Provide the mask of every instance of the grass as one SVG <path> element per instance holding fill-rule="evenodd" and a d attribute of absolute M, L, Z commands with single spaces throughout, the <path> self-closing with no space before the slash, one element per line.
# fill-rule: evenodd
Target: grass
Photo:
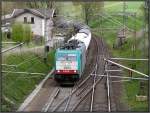
<path fill-rule="evenodd" d="M 108 16 L 104 16 L 101 18 L 95 17 L 95 18 L 93 17 L 92 21 L 90 23 L 90 27 L 92 28 L 96 28 L 100 27 L 105 28 L 119 28 L 123 27 L 123 18 L 122 16 L 114 16 L 106 17 Z M 144 19 L 143 16 L 139 16 L 141 17 L 135 17 L 137 18 L 132 17 L 128 17 L 126 20 L 126 26 L 130 29 L 135 30 L 133 29 L 140 30 L 144 23 L 143 24 Z M 136 23 L 136 27 L 135 25 L 134 23 Z M 122 24 L 120 24 L 121 22 Z"/>
<path fill-rule="evenodd" d="M 2 87 L 3 85 L 2 94 L 4 95 L 10 100 L 14 102 L 14 105 L 12 104 L 8 101 L 3 98 L 2 105 L 2 111 L 11 111 L 16 110 L 27 96 L 35 87 L 45 76 L 43 75 L 33 75 L 21 74 L 3 73 Z M 7 71 L 20 72 L 28 72 L 35 73 L 33 72 L 40 73 L 45 73 L 45 75 L 52 69 L 54 60 L 54 55 L 55 51 L 53 49 L 52 51 L 48 53 L 48 58 L 47 63 L 44 63 L 43 59 L 36 56 L 35 54 L 31 53 L 27 53 L 16 55 L 11 55 L 7 57 L 2 59 L 4 64 L 16 65 L 21 63 L 23 64 L 16 68 L 12 67 L 4 67 L 3 65 L 3 70 Z M 28 60 L 26 59 L 30 60 L 28 62 L 24 62 Z"/>
<path fill-rule="evenodd" d="M 69 20 L 69 21 L 72 20 L 78 20 L 83 21 L 83 16 L 82 11 L 81 13 L 82 7 L 80 5 L 76 5 L 74 6 L 73 2 L 69 1 L 67 2 L 58 2 L 60 3 L 56 2 L 58 3 L 56 4 L 58 8 L 59 6 L 59 14 L 63 15 L 64 17 L 65 18 Z"/>
<path fill-rule="evenodd" d="M 130 110 L 131 111 L 148 111 L 148 101 L 139 102 L 141 101 L 136 101 L 136 99 L 135 95 L 138 95 L 139 94 L 140 86 L 140 82 L 136 80 L 132 80 L 134 81 L 126 82 L 124 83 L 126 90 L 127 97 L 126 98 L 128 102 Z M 147 88 L 146 90 L 145 88 L 146 94 L 144 94 L 148 96 L 148 87 Z M 147 87 L 148 85 L 148 84 L 147 82 Z"/>
<path fill-rule="evenodd" d="M 30 48 L 44 45 L 44 38 L 43 36 L 41 41 L 38 41 L 38 45 L 37 42 L 31 39 L 31 40 L 28 44 L 26 43 L 25 42 L 24 47 L 26 47 Z M 2 42 L 14 42 L 11 37 L 9 40 L 6 35 L 6 33 L 2 33 Z M 8 49 L 7 48 L 17 45 L 15 43 L 13 44 L 2 44 L 2 48 Z"/>
<path fill-rule="evenodd" d="M 110 12 L 116 12 L 123 11 L 123 2 L 117 2 L 111 1 L 113 2 L 105 2 L 105 8 L 104 6 L 105 11 Z M 144 2 L 143 2 L 139 0 L 139 2 L 135 1 L 130 1 L 126 2 L 127 6 L 126 11 L 133 12 L 139 12 L 139 10 L 141 6 Z"/>

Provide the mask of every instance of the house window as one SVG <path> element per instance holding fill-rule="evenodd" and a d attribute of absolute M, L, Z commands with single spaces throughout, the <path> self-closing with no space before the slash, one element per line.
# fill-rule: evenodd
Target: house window
<path fill-rule="evenodd" d="M 34 17 L 31 17 L 31 24 L 34 24 Z"/>
<path fill-rule="evenodd" d="M 24 23 L 27 23 L 27 17 L 24 17 Z"/>

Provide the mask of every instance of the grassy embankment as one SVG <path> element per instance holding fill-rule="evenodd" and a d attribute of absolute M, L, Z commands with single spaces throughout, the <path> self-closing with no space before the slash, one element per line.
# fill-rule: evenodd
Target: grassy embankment
<path fill-rule="evenodd" d="M 147 36 L 137 36 L 136 40 L 133 33 L 128 34 L 127 37 L 127 43 L 125 43 L 122 47 L 118 48 L 113 48 L 113 46 L 116 42 L 117 35 L 117 31 L 115 30 L 103 30 L 103 32 L 95 32 L 96 35 L 102 36 L 108 45 L 114 57 L 140 58 L 147 58 L 148 52 L 148 46 L 147 42 L 148 42 Z M 124 88 L 125 88 L 124 92 L 125 94 L 123 98 L 124 100 L 129 106 L 130 111 L 148 111 L 148 101 L 140 102 L 136 101 L 136 95 L 141 94 L 140 89 L 140 81 L 138 80 L 133 80 L 129 82 L 124 82 Z M 112 19 L 116 21 L 116 20 L 122 23 L 123 23 L 123 17 L 119 16 L 114 16 L 110 18 L 103 18 L 102 22 L 101 23 L 100 18 L 90 23 L 91 28 L 95 29 L 103 28 L 110 28 L 114 27 L 116 28 L 120 28 L 121 26 L 120 24 L 116 24 L 111 21 Z M 136 21 L 136 30 L 139 31 L 142 29 L 144 21 L 143 18 L 142 14 L 139 8 L 141 7 L 142 2 L 128 2 L 127 4 L 128 6 L 127 11 L 133 12 L 138 11 Z M 140 71 L 146 74 L 148 74 L 148 62 L 138 61 L 122 61 L 120 63 L 130 67 L 134 66 L 136 70 Z M 122 5 L 123 3 L 114 2 L 112 3 L 108 2 L 107 1 L 105 10 L 108 14 L 110 13 L 119 12 L 121 8 L 122 10 Z M 127 24 L 126 24 L 130 29 L 134 29 L 135 21 L 135 19 L 131 17 L 130 16 L 127 20 Z M 144 95 L 148 95 L 148 82 L 145 82 L 146 85 Z M 134 51 L 131 50 L 133 44 L 135 44 L 136 42 L 136 50 Z M 124 75 L 127 76 L 129 76 L 128 71 L 124 71 Z M 136 77 L 141 77 L 141 76 L 134 73 L 133 72 L 133 76 Z"/>
<path fill-rule="evenodd" d="M 2 41 L 3 45 L 2 43 L 2 47 L 3 49 L 7 49 L 7 48 L 17 45 L 15 43 L 13 44 L 9 44 L 5 43 L 7 44 L 3 43 L 3 42 L 15 42 L 11 39 L 13 38 L 11 36 L 10 39 L 8 39 L 6 33 L 2 33 Z M 43 37 L 41 40 L 35 41 L 34 39 L 30 39 L 33 41 L 30 41 L 28 45 L 26 44 L 24 44 L 24 47 L 30 48 L 40 46 L 42 46 L 44 43 Z"/>
<path fill-rule="evenodd" d="M 2 109 L 4 111 L 9 111 L 16 110 L 23 101 L 32 91 L 41 80 L 46 76 L 48 72 L 52 69 L 54 61 L 54 50 L 52 50 L 48 55 L 48 62 L 46 63 L 44 63 L 42 58 L 40 58 L 36 55 L 32 53 L 28 53 L 16 54 L 10 55 L 2 59 L 4 65 L 5 64 L 14 65 L 18 65 L 18 67 L 17 68 L 13 67 L 7 67 L 3 66 L 3 70 L 5 71 L 20 72 L 40 73 L 44 73 L 46 75 L 37 75 L 21 74 L 7 73 L 3 73 L 2 88 L 3 86 L 2 93 L 3 94 Z"/>

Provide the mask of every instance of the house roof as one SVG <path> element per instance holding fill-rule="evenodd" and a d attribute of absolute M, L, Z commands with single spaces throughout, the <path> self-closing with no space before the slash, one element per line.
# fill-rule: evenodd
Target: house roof
<path fill-rule="evenodd" d="M 53 17 L 54 13 L 54 9 L 14 9 L 13 14 L 12 12 L 12 17 L 16 17 L 24 13 L 28 12 L 33 14 L 41 18 L 49 18 Z"/>

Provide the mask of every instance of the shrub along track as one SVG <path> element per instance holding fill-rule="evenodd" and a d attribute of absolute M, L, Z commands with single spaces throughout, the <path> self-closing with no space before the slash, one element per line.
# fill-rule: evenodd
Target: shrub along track
<path fill-rule="evenodd" d="M 104 68 L 105 66 L 105 62 L 103 58 L 107 58 L 109 57 L 109 53 L 106 45 L 101 38 L 97 37 L 98 36 L 93 35 L 87 54 L 87 61 L 85 71 L 82 77 L 73 88 L 71 87 L 60 87 L 53 79 L 49 78 L 45 83 L 42 88 L 36 96 L 31 102 L 24 110 L 25 111 L 46 111 L 44 112 L 50 111 L 48 112 L 57 111 L 108 111 L 108 100 L 107 93 L 106 78 L 104 77 L 96 77 L 89 75 L 95 73 L 101 74 L 105 74 Z M 109 98 L 111 102 L 111 111 L 117 111 L 116 107 L 115 100 L 113 100 L 113 91 L 111 90 L 110 93 L 111 96 Z M 111 82 L 110 85 L 110 90 L 111 88 L 112 89 Z"/>

